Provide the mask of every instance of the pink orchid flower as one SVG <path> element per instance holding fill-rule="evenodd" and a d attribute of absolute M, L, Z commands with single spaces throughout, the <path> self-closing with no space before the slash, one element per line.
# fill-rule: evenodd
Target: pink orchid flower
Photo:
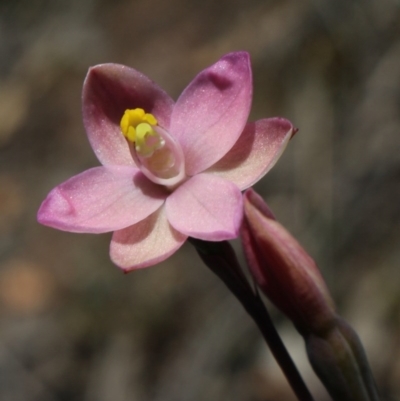
<path fill-rule="evenodd" d="M 241 191 L 257 182 L 276 162 L 294 132 L 293 124 L 282 118 L 265 119 L 247 124 L 252 98 L 252 79 L 249 55 L 245 52 L 235 52 L 226 55 L 213 65 L 198 74 L 175 102 L 161 88 L 140 72 L 122 65 L 104 64 L 90 68 L 83 87 L 83 119 L 90 143 L 102 166 L 93 168 L 69 179 L 52 190 L 42 204 L 38 213 L 38 222 L 65 231 L 88 233 L 114 232 L 110 247 L 110 256 L 114 263 L 126 271 L 153 265 L 167 258 L 183 244 L 188 236 L 209 241 L 220 241 L 237 237 L 243 216 L 243 204 Z"/>

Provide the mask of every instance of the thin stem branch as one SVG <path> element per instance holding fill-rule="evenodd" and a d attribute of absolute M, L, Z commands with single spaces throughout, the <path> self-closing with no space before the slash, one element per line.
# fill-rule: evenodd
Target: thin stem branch
<path fill-rule="evenodd" d="M 242 303 L 246 310 L 252 317 L 262 334 L 272 353 L 283 372 L 298 399 L 302 401 L 313 401 L 313 397 L 307 387 L 280 337 L 264 304 L 258 294 L 257 294 L 250 308 L 246 308 L 246 304 Z"/>
<path fill-rule="evenodd" d="M 283 343 L 259 294 L 254 292 L 243 273 L 233 249 L 227 241 L 212 243 L 190 238 L 190 242 L 194 245 L 199 255 L 207 266 L 219 277 L 236 297 L 257 325 L 272 353 L 283 372 L 299 401 L 314 401 L 313 397 L 308 389 Z"/>

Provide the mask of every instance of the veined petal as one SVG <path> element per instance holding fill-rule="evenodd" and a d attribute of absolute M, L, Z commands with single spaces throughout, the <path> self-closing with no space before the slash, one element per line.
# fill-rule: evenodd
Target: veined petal
<path fill-rule="evenodd" d="M 160 87 L 143 74 L 131 68 L 116 64 L 103 64 L 90 68 L 83 87 L 83 118 L 88 137 L 92 147 L 100 162 L 104 165 L 134 165 L 128 146 L 120 128 L 120 121 L 126 109 L 141 108 L 155 116 L 160 126 L 168 129 L 174 101 Z"/>
<path fill-rule="evenodd" d="M 102 233 L 124 228 L 142 220 L 159 208 L 163 203 L 168 194 L 160 187 L 149 181 L 138 169 L 130 167 L 95 167 L 69 179 L 52 190 L 42 204 L 38 213 L 38 221 L 42 224 L 65 231 L 88 233 Z"/>
<path fill-rule="evenodd" d="M 209 174 L 200 174 L 191 178 L 175 190 L 167 199 L 165 206 L 168 220 L 175 229 L 189 236 L 200 239 L 214 241 L 220 241 L 237 237 L 242 219 L 243 215 L 243 204 L 241 192 L 236 185 L 219 177 Z"/>
<path fill-rule="evenodd" d="M 252 94 L 252 78 L 249 55 L 245 52 L 235 52 L 222 57 L 218 62 L 201 72 L 182 93 L 174 107 L 171 122 L 170 132 L 181 144 L 186 159 L 186 171 L 188 175 L 194 175 L 206 169 L 215 163 L 228 152 L 238 139 L 246 123 L 250 110 Z"/>
<path fill-rule="evenodd" d="M 233 182 L 242 190 L 251 186 L 266 174 L 275 164 L 283 152 L 294 132 L 294 127 L 288 120 L 281 118 L 260 119 L 254 123 L 248 123 L 239 139 L 233 147 L 223 158 L 210 168 L 207 172 L 215 174 L 223 178 Z"/>
<path fill-rule="evenodd" d="M 129 271 L 150 266 L 158 263 L 166 259 L 178 249 L 186 241 L 187 236 L 176 231 L 169 223 L 166 217 L 165 208 L 161 208 L 137 224 L 115 232 L 113 235 L 110 247 L 110 256 L 113 262 L 125 271 Z"/>

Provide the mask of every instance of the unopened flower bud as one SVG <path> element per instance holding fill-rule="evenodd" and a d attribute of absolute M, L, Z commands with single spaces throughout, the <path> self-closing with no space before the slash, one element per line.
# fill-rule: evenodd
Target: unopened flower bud
<path fill-rule="evenodd" d="M 306 252 L 291 234 L 279 223 L 275 219 L 272 213 L 259 195 L 251 189 L 244 194 L 244 221 L 241 234 L 242 242 L 245 253 L 251 272 L 260 288 L 275 305 L 292 320 L 301 333 L 320 333 L 329 329 L 334 323 L 336 316 L 334 309 L 334 305 L 323 279 L 314 261 Z"/>
<path fill-rule="evenodd" d="M 244 219 L 241 236 L 244 249 L 250 270 L 258 286 L 277 307 L 291 319 L 304 338 L 309 359 L 314 370 L 325 386 L 334 401 L 377 401 L 378 397 L 371 371 L 361 343 L 355 331 L 335 312 L 334 305 L 324 281 L 314 261 L 284 227 L 276 221 L 272 213 L 259 195 L 250 189 L 244 195 Z"/>

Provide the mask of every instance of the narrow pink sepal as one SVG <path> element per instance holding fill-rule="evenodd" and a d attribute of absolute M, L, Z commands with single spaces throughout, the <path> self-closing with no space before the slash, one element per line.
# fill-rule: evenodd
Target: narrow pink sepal
<path fill-rule="evenodd" d="M 222 57 L 218 62 L 201 72 L 182 93 L 175 105 L 171 119 L 171 132 L 179 141 L 185 154 L 186 166 L 187 175 L 194 175 L 205 170 L 216 162 L 227 153 L 238 139 L 246 123 L 250 110 L 252 94 L 252 78 L 249 55 L 245 52 L 235 52 Z"/>
<path fill-rule="evenodd" d="M 118 231 L 114 232 L 110 246 L 110 257 L 115 264 L 127 272 L 133 270 L 147 267 L 158 263 L 166 259 L 183 245 L 187 236 L 176 231 L 168 222 L 166 217 L 165 208 L 161 207 L 160 209 L 140 222 L 134 225 Z"/>
<path fill-rule="evenodd" d="M 200 239 L 212 241 L 219 241 L 237 238 L 243 215 L 243 202 L 241 193 L 236 185 L 219 177 L 208 174 L 200 174 L 191 178 L 175 190 L 168 198 L 166 202 L 166 207 L 167 217 L 172 226 L 177 230 L 189 236 Z"/>
<path fill-rule="evenodd" d="M 142 108 L 148 113 L 152 113 L 157 119 L 160 126 L 168 129 L 174 101 L 160 87 L 143 74 L 131 68 L 116 64 L 103 64 L 90 68 L 84 83 L 82 96 L 83 106 L 83 118 L 88 137 L 95 154 L 103 165 L 134 165 L 127 143 L 120 129 L 120 121 L 126 109 Z"/>
<path fill-rule="evenodd" d="M 38 221 L 42 224 L 65 231 L 88 233 L 100 233 L 112 231 L 126 227 L 141 221 L 160 207 L 168 194 L 165 190 L 149 181 L 138 169 L 131 167 L 95 167 L 71 178 L 53 189 L 43 202 L 38 212 Z"/>
<path fill-rule="evenodd" d="M 294 132 L 294 128 L 290 121 L 278 117 L 276 118 L 263 119 L 252 123 L 248 123 L 238 140 L 231 150 L 219 161 L 215 164 L 207 171 L 215 174 L 235 183 L 242 190 L 251 186 L 264 176 L 275 164 L 283 152 Z"/>

